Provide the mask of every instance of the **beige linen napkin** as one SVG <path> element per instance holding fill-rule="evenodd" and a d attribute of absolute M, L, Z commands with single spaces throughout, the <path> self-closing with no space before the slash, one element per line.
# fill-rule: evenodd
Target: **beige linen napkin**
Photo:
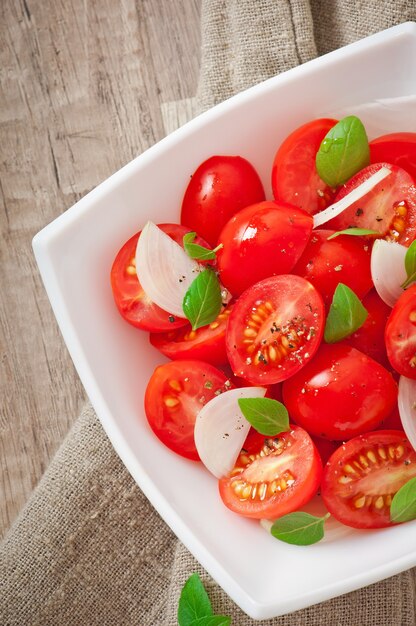
<path fill-rule="evenodd" d="M 243 614 L 201 568 L 174 536 L 148 502 L 116 456 L 92 409 L 86 407 L 57 454 L 42 480 L 3 543 L 0 565 L 0 623 L 5 626 L 44 626 L 60 624 L 70 626 L 174 626 L 180 589 L 188 576 L 196 570 L 201 574 L 216 611 L 232 615 L 234 625 L 247 626 L 256 623 Z M 205 0 L 202 10 L 203 48 L 199 100 L 202 110 L 242 89 L 320 54 L 400 22 L 416 19 L 416 6 L 413 0 L 389 1 L 303 0 Z M 367 588 L 293 614 L 262 623 L 272 626 L 413 626 L 416 622 L 414 577 L 410 571 Z"/>

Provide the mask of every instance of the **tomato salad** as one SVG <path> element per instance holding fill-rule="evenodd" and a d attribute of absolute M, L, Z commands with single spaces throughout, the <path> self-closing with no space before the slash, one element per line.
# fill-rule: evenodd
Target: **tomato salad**
<path fill-rule="evenodd" d="M 342 120 L 314 119 L 292 132 L 278 148 L 271 169 L 273 199 L 266 199 L 261 180 L 251 163 L 239 156 L 213 156 L 199 166 L 184 193 L 180 224 L 148 224 L 124 244 L 115 258 L 110 277 L 116 306 L 127 322 L 150 333 L 150 343 L 172 361 L 155 368 L 145 394 L 145 414 L 155 435 L 174 452 L 194 461 L 201 460 L 218 479 L 220 497 L 230 510 L 250 518 L 275 520 L 302 508 L 319 490 L 329 513 L 344 524 L 357 528 L 379 528 L 397 523 L 391 512 L 394 496 L 416 476 L 416 441 L 405 433 L 416 432 L 416 206 L 415 133 L 404 132 L 377 138 L 369 143 L 361 121 L 352 115 Z"/>

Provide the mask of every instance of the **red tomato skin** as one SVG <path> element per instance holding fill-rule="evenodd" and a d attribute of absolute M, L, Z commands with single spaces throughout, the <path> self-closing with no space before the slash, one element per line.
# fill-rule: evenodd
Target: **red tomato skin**
<path fill-rule="evenodd" d="M 376 428 L 393 409 L 397 400 L 397 385 L 389 372 L 379 364 L 354 348 L 339 344 L 322 345 L 313 360 L 283 384 L 283 394 L 284 402 L 291 418 L 313 435 L 333 440 L 343 441 Z"/>
<path fill-rule="evenodd" d="M 374 288 L 362 299 L 362 303 L 368 312 L 368 317 L 362 326 L 354 333 L 341 342 L 359 350 L 381 364 L 390 371 L 390 364 L 388 360 L 384 338 L 385 328 L 391 309 L 379 296 Z"/>
<path fill-rule="evenodd" d="M 416 133 L 408 132 L 395 133 L 384 135 L 373 140 L 369 143 L 370 151 L 370 162 L 373 163 L 387 162 L 398 166 L 406 170 L 416 181 Z"/>
<path fill-rule="evenodd" d="M 408 378 L 416 380 L 416 283 L 405 290 L 393 308 L 385 328 L 385 340 L 388 358 L 393 368 L 400 374 Z"/>
<path fill-rule="evenodd" d="M 160 332 L 169 331 L 182 327 L 188 323 L 186 319 L 174 317 L 159 307 L 149 299 L 142 288 L 134 270 L 135 265 L 135 254 L 140 231 L 134 235 L 121 247 L 114 260 L 111 271 L 111 286 L 115 303 L 122 317 L 130 324 L 142 330 L 153 332 Z M 190 230 L 178 224 L 159 224 L 158 226 L 174 240 L 181 245 L 183 244 L 183 236 Z M 198 236 L 195 242 L 206 247 L 206 242 Z M 133 273 L 127 272 L 128 267 L 132 269 Z"/>
<path fill-rule="evenodd" d="M 334 191 L 320 179 L 316 169 L 316 154 L 322 141 L 330 129 L 338 122 L 334 119 L 316 119 L 298 128 L 285 139 L 279 148 L 275 156 L 272 171 L 272 187 L 275 200 L 289 203 L 299 207 L 311 214 L 314 214 L 330 205 L 334 196 Z"/>
<path fill-rule="evenodd" d="M 377 429 L 386 430 L 396 430 L 403 431 L 403 427 L 399 411 L 397 404 L 393 410 L 381 423 Z"/>
<path fill-rule="evenodd" d="M 172 361 L 156 367 L 149 381 L 145 394 L 144 403 L 146 416 L 150 426 L 158 438 L 170 449 L 181 456 L 196 461 L 200 459 L 194 443 L 194 427 L 197 414 L 200 409 L 219 392 L 223 392 L 232 387 L 226 376 L 218 369 L 207 363 L 195 360 L 176 362 Z M 177 405 L 169 408 L 166 403 L 167 399 L 180 400 Z M 209 388 L 205 385 L 207 381 L 211 382 Z"/>
<path fill-rule="evenodd" d="M 309 241 L 302 255 L 293 269 L 293 273 L 303 277 L 313 284 L 322 296 L 328 311 L 336 288 L 340 282 L 351 288 L 361 300 L 373 286 L 370 267 L 371 255 L 371 242 L 361 237 L 341 235 L 331 240 L 327 238 L 336 231 L 325 229 L 316 229 L 312 233 Z"/>
<path fill-rule="evenodd" d="M 322 463 L 324 467 L 331 456 L 335 451 L 341 445 L 341 441 L 334 441 L 315 436 L 311 436 L 312 439 L 320 455 Z"/>
<path fill-rule="evenodd" d="M 327 222 L 326 226 L 337 231 L 352 227 L 366 228 L 377 231 L 386 239 L 392 239 L 405 246 L 409 246 L 416 236 L 416 187 L 413 179 L 406 171 L 399 167 L 388 163 L 376 163 L 368 166 L 359 172 L 340 188 L 335 199 L 336 202 L 345 196 L 384 166 L 391 170 L 391 174 L 375 186 L 373 190 L 347 208 L 338 216 Z M 404 223 L 399 214 L 399 205 L 404 201 L 406 205 L 406 214 Z"/>
<path fill-rule="evenodd" d="M 256 499 L 241 500 L 231 488 L 232 477 L 223 478 L 219 480 L 219 493 L 226 507 L 238 514 L 253 519 L 275 519 L 303 507 L 317 492 L 321 481 L 323 468 L 320 456 L 312 440 L 306 431 L 294 425 L 290 425 L 291 430 L 285 433 L 280 433 L 278 437 L 284 441 L 289 442 L 292 453 L 292 459 L 288 466 L 295 478 L 295 484 L 283 491 L 277 493 L 273 496 L 266 497 L 263 501 Z M 253 449 L 252 454 L 256 454 Z M 259 449 L 255 450 L 258 454 Z M 284 450 L 281 455 L 285 454 Z"/>
<path fill-rule="evenodd" d="M 181 223 L 195 231 L 208 242 L 211 246 L 215 246 L 220 232 L 225 223 L 237 212 L 247 206 L 265 200 L 265 195 L 262 183 L 254 167 L 245 159 L 239 156 L 213 156 L 202 163 L 193 174 L 184 195 L 181 212 Z"/>
<path fill-rule="evenodd" d="M 220 233 L 219 240 L 225 246 L 217 253 L 218 267 L 222 284 L 236 297 L 252 285 L 270 276 L 289 273 L 301 255 L 308 241 L 313 225 L 312 217 L 302 210 L 288 204 L 266 201 L 245 208 L 231 218 Z"/>
<path fill-rule="evenodd" d="M 387 527 L 394 525 L 390 519 L 390 506 L 383 506 L 380 510 L 373 504 L 379 494 L 384 496 L 388 494 L 392 497 L 402 485 L 416 475 L 416 454 L 403 431 L 387 430 L 380 430 L 357 436 L 339 447 L 330 458 L 324 469 L 321 487 L 321 495 L 328 510 L 339 522 L 351 527 L 361 529 L 371 529 Z M 358 506 L 354 504 L 355 499 L 359 499 L 366 495 L 365 505 Z M 375 464 L 366 461 L 369 449 L 373 453 L 372 458 L 376 460 Z M 346 465 L 355 468 L 358 472 L 352 473 L 345 470 Z M 380 456 L 379 451 L 384 451 L 385 458 Z M 355 465 L 354 461 L 362 467 L 362 471 Z M 363 457 L 368 466 L 362 465 Z M 367 504 L 367 496 L 371 503 Z M 389 455 L 392 451 L 394 458 Z M 347 480 L 353 476 L 353 480 Z"/>
<path fill-rule="evenodd" d="M 279 275 L 260 281 L 245 291 L 235 303 L 228 324 L 226 334 L 226 347 L 229 363 L 235 375 L 244 379 L 255 385 L 268 386 L 284 381 L 308 363 L 318 349 L 323 335 L 325 314 L 323 301 L 316 289 L 306 279 L 293 275 Z M 276 360 L 271 359 L 266 363 L 262 360 L 256 364 L 256 352 L 278 346 L 283 334 L 277 330 L 274 322 L 287 325 L 288 317 L 287 308 L 292 318 L 294 330 L 302 336 L 299 347 Z M 256 343 L 260 334 L 262 339 L 260 344 L 255 343 L 255 352 L 248 353 L 249 344 L 243 342 L 251 340 L 245 335 L 252 327 L 253 315 L 257 316 L 260 308 L 264 311 L 264 302 L 271 305 L 271 312 L 266 314 L 265 318 L 257 332 Z M 301 317 L 302 324 L 294 320 Z M 293 302 L 297 304 L 296 308 L 291 307 Z M 289 338 L 289 332 L 284 337 Z"/>
<path fill-rule="evenodd" d="M 204 361 L 213 365 L 222 365 L 228 363 L 225 344 L 225 335 L 228 318 L 231 311 L 231 307 L 227 307 L 212 324 L 206 326 L 193 331 L 190 324 L 185 327 L 165 333 L 150 333 L 149 339 L 151 344 L 163 354 L 173 360 L 188 360 L 192 359 Z"/>

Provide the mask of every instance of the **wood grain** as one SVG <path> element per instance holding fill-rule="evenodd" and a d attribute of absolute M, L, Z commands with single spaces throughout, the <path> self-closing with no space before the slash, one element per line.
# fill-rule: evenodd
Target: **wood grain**
<path fill-rule="evenodd" d="M 0 9 L 0 347 L 1 354 L 0 379 L 0 534 L 4 534 L 38 481 L 85 401 L 85 395 L 57 327 L 37 270 L 31 248 L 31 240 L 34 234 L 112 173 L 192 115 L 199 68 L 199 22 L 200 0 L 37 0 L 3 0 Z"/>

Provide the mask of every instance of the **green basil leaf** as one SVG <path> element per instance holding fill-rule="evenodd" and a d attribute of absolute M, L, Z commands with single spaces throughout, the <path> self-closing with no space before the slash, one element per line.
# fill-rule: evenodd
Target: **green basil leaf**
<path fill-rule="evenodd" d="M 330 515 L 328 512 L 324 517 L 317 517 L 304 512 L 293 512 L 278 519 L 273 524 L 270 532 L 276 538 L 290 544 L 302 546 L 310 545 L 318 542 L 324 537 L 324 523 Z"/>
<path fill-rule="evenodd" d="M 416 281 L 416 240 L 414 240 L 407 250 L 405 257 L 405 267 L 407 275 L 406 281 L 401 285 L 403 289 L 407 288 L 412 282 Z"/>
<path fill-rule="evenodd" d="M 231 618 L 227 616 L 217 615 L 212 615 L 214 616 L 203 617 L 196 620 L 192 622 L 192 626 L 230 626 L 231 622 Z"/>
<path fill-rule="evenodd" d="M 369 164 L 370 160 L 370 153 L 367 135 L 364 126 L 359 118 L 355 116 L 347 116 L 341 120 L 333 127 L 329 131 L 322 142 L 316 156 L 316 165 L 318 173 L 321 179 L 331 187 L 336 187 L 344 183 L 355 174 Z"/>
<path fill-rule="evenodd" d="M 257 431 L 261 434 L 272 437 L 281 432 L 285 432 L 289 430 L 289 418 L 287 409 L 282 403 L 276 400 L 268 398 L 241 398 L 237 401 L 244 416 Z"/>
<path fill-rule="evenodd" d="M 390 517 L 391 521 L 396 523 L 400 522 L 404 522 L 416 519 L 416 476 L 404 484 L 393 497 L 390 510 Z"/>
<path fill-rule="evenodd" d="M 223 247 L 223 244 L 219 244 L 216 248 L 212 250 L 204 247 L 198 244 L 193 243 L 196 237 L 196 232 L 190 232 L 185 234 L 183 238 L 183 242 L 184 248 L 189 257 L 196 260 L 212 260 L 216 258 L 216 253 L 219 249 Z"/>
<path fill-rule="evenodd" d="M 368 316 L 368 312 L 354 292 L 348 287 L 342 283 L 339 283 L 335 291 L 329 312 L 327 318 L 324 334 L 324 338 L 327 343 L 334 343 L 339 341 L 350 335 L 363 325 Z"/>
<path fill-rule="evenodd" d="M 365 236 L 368 235 L 375 235 L 379 236 L 381 234 L 377 231 L 369 229 L 357 228 L 353 228 L 348 228 L 344 230 L 338 231 L 329 236 L 326 240 L 331 240 L 341 235 Z"/>
<path fill-rule="evenodd" d="M 198 274 L 192 282 L 185 295 L 183 301 L 183 310 L 186 317 L 190 322 L 193 330 L 195 330 L 214 321 L 221 311 L 222 301 L 220 285 L 216 273 L 211 269 L 207 268 Z"/>
<path fill-rule="evenodd" d="M 188 579 L 182 589 L 179 600 L 177 617 L 179 626 L 193 626 L 196 620 L 207 617 L 212 615 L 212 610 L 211 603 L 198 574 L 194 573 Z"/>

